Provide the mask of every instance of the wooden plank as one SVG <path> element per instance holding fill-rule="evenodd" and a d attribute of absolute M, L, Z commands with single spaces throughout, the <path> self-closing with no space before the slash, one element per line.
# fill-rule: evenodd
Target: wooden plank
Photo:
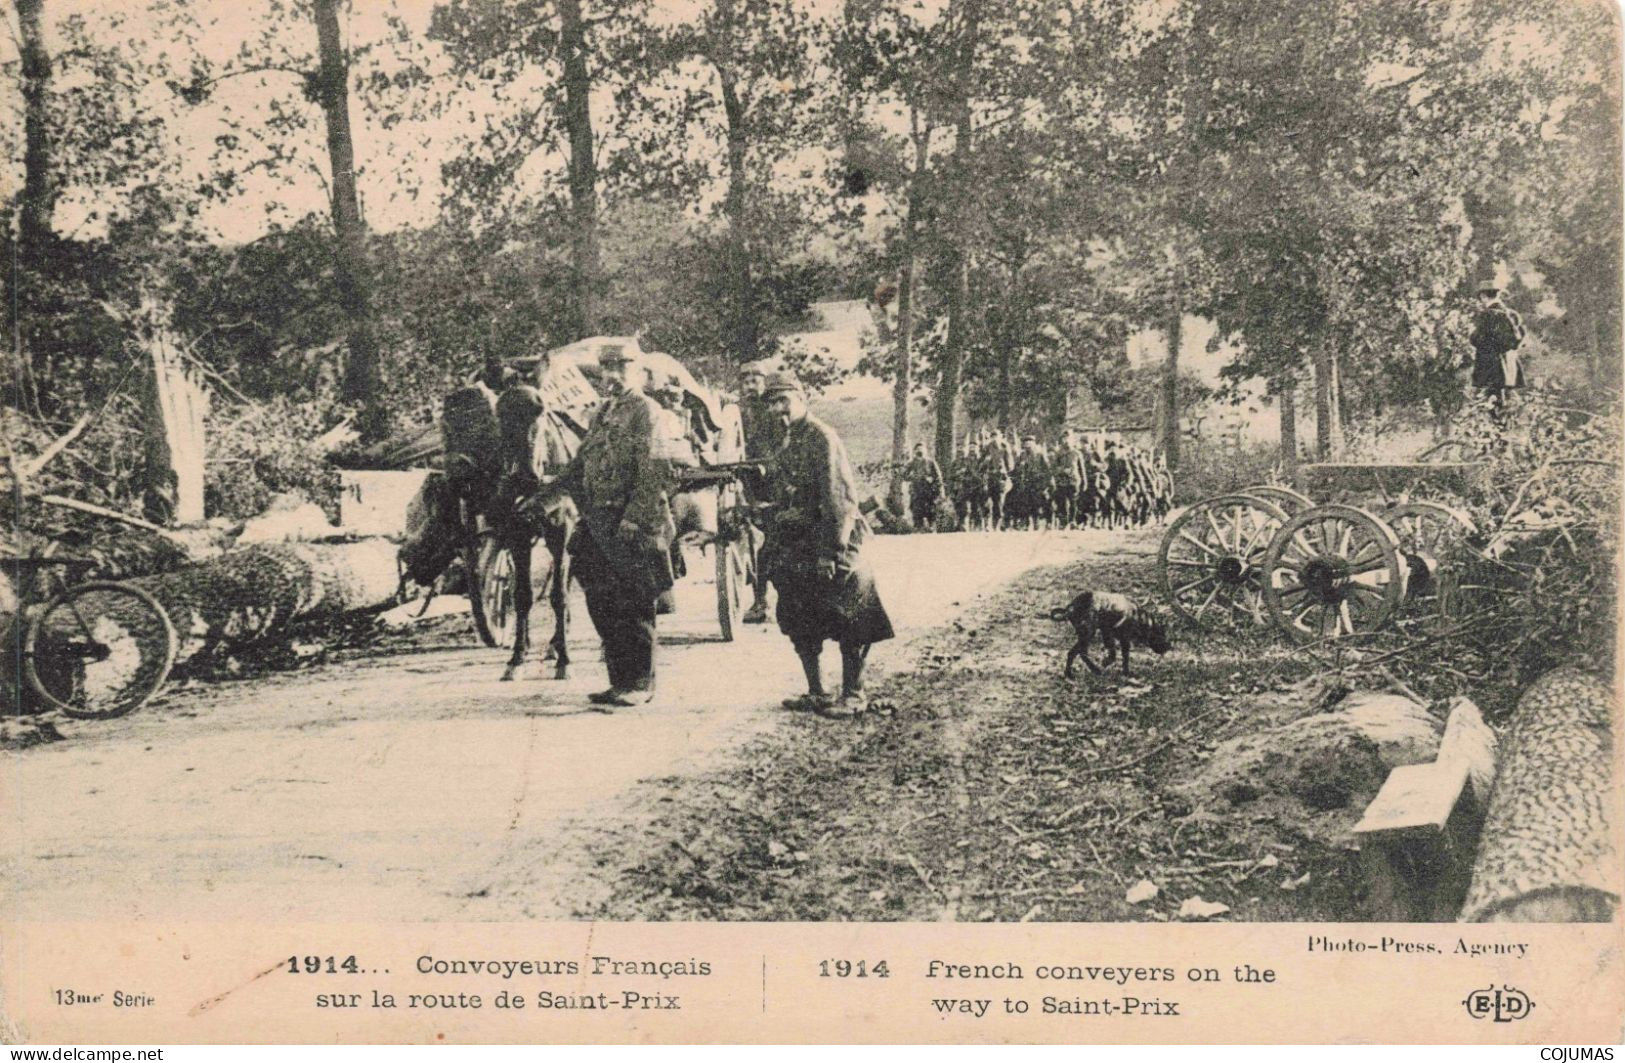
<path fill-rule="evenodd" d="M 1354 829 L 1355 835 L 1364 837 L 1417 831 L 1442 832 L 1467 785 L 1468 767 L 1464 759 L 1452 758 L 1431 763 L 1401 766 L 1394 768 Z"/>

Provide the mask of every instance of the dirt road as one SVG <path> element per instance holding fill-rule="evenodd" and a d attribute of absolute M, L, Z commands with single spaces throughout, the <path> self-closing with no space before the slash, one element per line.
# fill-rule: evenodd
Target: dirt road
<path fill-rule="evenodd" d="M 600 824 L 637 810 L 639 781 L 714 770 L 750 738 L 784 720 L 780 699 L 798 690 L 800 668 L 773 626 L 750 628 L 732 645 L 718 642 L 707 571 L 680 584 L 678 615 L 662 619 L 661 694 L 654 704 L 609 716 L 589 710 L 585 694 L 605 684 L 597 648 L 579 601 L 572 641 L 575 678 L 500 683 L 501 653 L 475 648 L 365 658 L 319 669 L 191 690 L 125 720 L 75 726 L 69 740 L 6 756 L 0 821 L 9 825 L 2 905 L 19 920 L 500 920 L 570 916 L 579 899 L 560 895 Z M 878 578 L 901 637 L 876 648 L 871 665 L 881 673 L 909 652 L 910 638 L 943 623 L 1023 572 L 1116 546 L 1108 532 L 882 537 L 872 551 Z"/>

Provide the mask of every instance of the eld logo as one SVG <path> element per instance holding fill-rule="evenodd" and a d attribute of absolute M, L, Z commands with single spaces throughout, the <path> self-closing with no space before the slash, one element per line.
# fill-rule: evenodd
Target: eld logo
<path fill-rule="evenodd" d="M 1474 991 L 1462 1002 L 1468 1014 L 1475 1019 L 1491 1018 L 1498 1023 L 1509 1022 L 1526 1018 L 1535 1005 L 1524 992 L 1509 986 L 1498 989 L 1492 984 L 1486 989 Z"/>

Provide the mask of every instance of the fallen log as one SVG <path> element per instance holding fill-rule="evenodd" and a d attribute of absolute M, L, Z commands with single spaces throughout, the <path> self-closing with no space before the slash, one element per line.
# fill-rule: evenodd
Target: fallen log
<path fill-rule="evenodd" d="M 1605 681 L 1574 668 L 1553 671 L 1535 681 L 1519 701 L 1503 743 L 1471 881 L 1459 918 L 1465 922 L 1607 922 L 1615 916 L 1621 893 L 1615 841 L 1620 828 L 1620 792 L 1614 769 L 1612 721 L 1616 709 L 1613 692 Z"/>
<path fill-rule="evenodd" d="M 150 592 L 169 614 L 178 635 L 177 665 L 217 645 L 251 642 L 281 632 L 293 622 L 385 607 L 396 602 L 400 584 L 394 543 L 381 537 L 338 542 L 295 542 L 250 546 L 170 572 L 135 579 L 129 582 Z"/>

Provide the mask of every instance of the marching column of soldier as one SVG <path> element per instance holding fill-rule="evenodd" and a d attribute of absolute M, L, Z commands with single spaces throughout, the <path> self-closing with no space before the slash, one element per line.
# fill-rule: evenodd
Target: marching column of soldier
<path fill-rule="evenodd" d="M 1052 528 L 1126 528 L 1164 520 L 1172 507 L 1174 481 L 1162 455 L 1111 436 L 1067 431 L 1047 447 L 1032 433 L 1018 438 L 1015 432 L 984 428 L 971 434 L 946 472 L 919 445 L 903 471 L 913 524 L 918 529 L 990 530 Z"/>

